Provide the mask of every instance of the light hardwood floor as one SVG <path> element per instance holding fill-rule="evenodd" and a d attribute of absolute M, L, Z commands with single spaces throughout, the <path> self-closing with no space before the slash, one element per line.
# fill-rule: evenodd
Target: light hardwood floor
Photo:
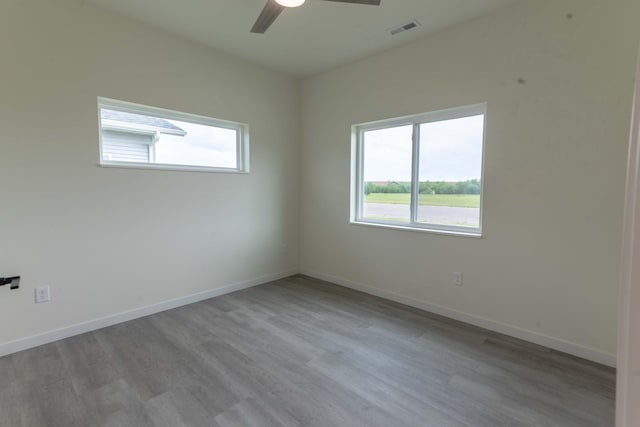
<path fill-rule="evenodd" d="M 615 376 L 614 370 L 558 352 L 304 276 L 295 276 L 0 358 L 0 426 L 243 426 L 393 426 L 474 427 L 528 426 L 613 427 Z"/>

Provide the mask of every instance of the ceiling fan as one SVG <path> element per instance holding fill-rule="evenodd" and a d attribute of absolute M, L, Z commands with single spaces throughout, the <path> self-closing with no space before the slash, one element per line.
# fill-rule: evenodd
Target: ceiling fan
<path fill-rule="evenodd" d="M 297 7 L 302 5 L 306 0 L 267 0 L 266 4 L 250 31 L 253 33 L 263 34 L 271 25 L 285 8 Z M 381 4 L 381 0 L 323 0 L 328 1 L 346 3 L 368 5 L 378 6 Z"/>

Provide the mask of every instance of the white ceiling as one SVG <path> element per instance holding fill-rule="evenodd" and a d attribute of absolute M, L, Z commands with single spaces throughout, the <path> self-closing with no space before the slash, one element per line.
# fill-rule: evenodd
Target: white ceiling
<path fill-rule="evenodd" d="M 267 0 L 85 0 L 88 2 L 245 59 L 257 64 L 295 76 L 306 76 L 357 60 L 392 47 L 426 36 L 490 12 L 520 0 L 382 0 L 381 6 L 356 5 L 317 0 L 308 0 L 302 7 L 286 9 L 265 34 L 253 34 L 249 31 Z M 421 25 L 417 28 L 392 37 L 386 30 L 403 24 L 416 19 Z"/>

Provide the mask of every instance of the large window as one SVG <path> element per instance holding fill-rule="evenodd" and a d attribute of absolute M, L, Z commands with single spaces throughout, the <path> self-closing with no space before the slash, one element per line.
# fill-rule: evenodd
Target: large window
<path fill-rule="evenodd" d="M 236 172 L 248 172 L 248 127 L 243 124 L 113 100 L 98 98 L 100 129 L 100 164 L 104 166 L 115 166 Z"/>
<path fill-rule="evenodd" d="M 354 126 L 352 221 L 358 223 L 382 225 L 476 235 L 481 234 L 482 171 L 486 104 L 475 105 Z"/>

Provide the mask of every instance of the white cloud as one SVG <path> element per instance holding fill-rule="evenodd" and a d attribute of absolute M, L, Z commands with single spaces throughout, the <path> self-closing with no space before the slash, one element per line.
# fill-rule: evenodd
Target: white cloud
<path fill-rule="evenodd" d="M 482 139 L 484 123 L 484 115 L 475 116 L 424 124 L 420 125 L 420 181 L 460 181 L 480 178 L 482 153 Z M 411 181 L 412 125 L 365 132 L 364 165 L 364 181 Z"/>
<path fill-rule="evenodd" d="M 171 120 L 172 123 L 186 131 L 187 135 L 183 137 L 172 135 L 162 135 L 160 139 L 156 144 L 156 163 L 187 165 L 236 168 L 237 164 L 236 155 L 236 131 L 231 129 L 225 129 L 179 121 Z"/>

